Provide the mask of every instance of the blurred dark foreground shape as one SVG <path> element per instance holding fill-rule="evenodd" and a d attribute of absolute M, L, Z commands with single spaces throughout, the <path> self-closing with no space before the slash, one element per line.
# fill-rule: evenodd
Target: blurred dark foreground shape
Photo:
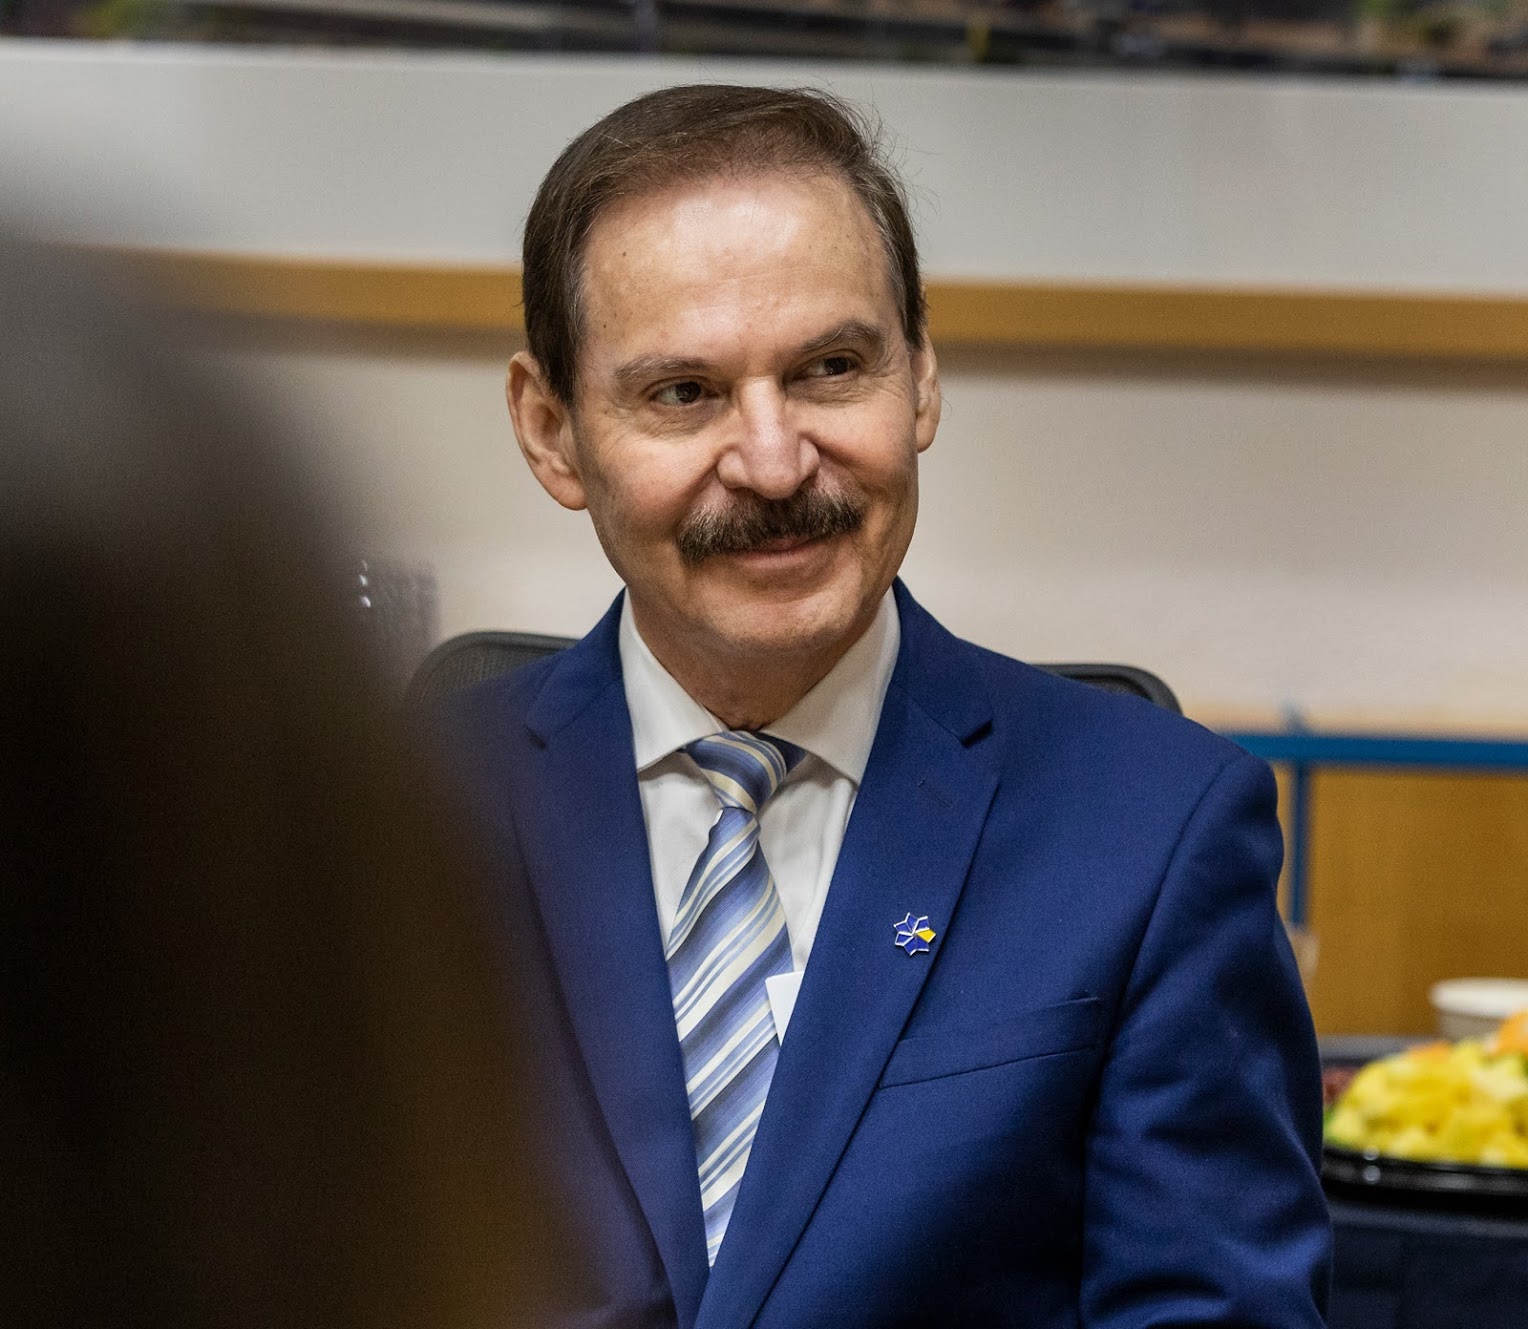
<path fill-rule="evenodd" d="M 270 426 L 187 366 L 168 323 L 133 311 L 32 249 L 0 235 L 0 693 L 7 707 L 0 753 L 0 1214 L 0 1322 L 10 1327 L 456 1329 L 536 1323 L 568 1266 L 533 1170 L 513 1037 L 494 960 L 492 911 L 448 808 L 415 781 L 420 764 L 399 732 L 339 602 L 323 526 L 293 488 Z"/>

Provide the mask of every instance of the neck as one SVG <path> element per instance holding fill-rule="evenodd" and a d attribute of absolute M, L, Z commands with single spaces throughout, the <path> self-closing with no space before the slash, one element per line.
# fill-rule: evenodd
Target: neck
<path fill-rule="evenodd" d="M 779 662 L 761 668 L 733 667 L 723 674 L 712 664 L 670 662 L 660 655 L 659 660 L 686 692 L 732 730 L 760 730 L 788 713 L 831 669 L 844 652 L 840 651 L 829 658 L 812 661 Z"/>

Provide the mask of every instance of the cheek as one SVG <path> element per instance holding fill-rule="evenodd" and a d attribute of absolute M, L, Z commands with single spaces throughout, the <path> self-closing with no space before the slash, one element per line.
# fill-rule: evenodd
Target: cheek
<path fill-rule="evenodd" d="M 894 523 L 901 518 L 905 508 L 915 507 L 917 494 L 917 452 L 910 446 L 903 447 L 901 438 L 892 443 L 881 442 L 880 446 L 867 456 L 857 471 L 857 480 L 874 499 L 881 520 Z"/>
<path fill-rule="evenodd" d="M 876 409 L 859 414 L 854 419 L 822 420 L 818 441 L 825 460 L 851 476 L 869 492 L 897 494 L 909 488 L 909 474 L 915 474 L 918 454 L 913 414 L 899 397 L 877 403 Z"/>
<path fill-rule="evenodd" d="M 704 474 L 694 476 L 673 457 L 651 459 L 632 465 L 624 476 L 624 482 L 608 486 L 608 510 L 610 517 L 632 534 L 651 539 L 660 539 L 671 535 L 678 524 L 700 504 L 705 486 Z"/>
<path fill-rule="evenodd" d="M 887 557 L 901 557 L 916 521 L 918 506 L 918 478 L 914 452 L 906 459 L 889 460 L 873 473 L 861 472 L 861 481 L 872 499 L 862 533 L 867 554 L 879 561 Z"/>

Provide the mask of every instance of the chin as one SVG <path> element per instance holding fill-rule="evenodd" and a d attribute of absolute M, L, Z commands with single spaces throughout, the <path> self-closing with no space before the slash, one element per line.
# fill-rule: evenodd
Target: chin
<path fill-rule="evenodd" d="M 710 622 L 712 634 L 723 641 L 731 654 L 755 660 L 770 657 L 784 659 L 840 651 L 852 643 L 844 639 L 861 627 L 863 605 L 856 599 L 820 594 L 797 598 L 761 597 L 751 602 L 734 600 Z"/>

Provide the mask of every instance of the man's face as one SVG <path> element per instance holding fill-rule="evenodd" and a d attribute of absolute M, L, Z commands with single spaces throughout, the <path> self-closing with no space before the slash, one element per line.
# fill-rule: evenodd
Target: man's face
<path fill-rule="evenodd" d="M 940 413 L 937 372 L 931 350 L 907 347 L 880 241 L 863 207 L 845 185 L 830 177 L 767 176 L 706 181 L 624 201 L 600 217 L 587 241 L 578 395 L 571 413 L 544 408 L 538 422 L 545 449 L 526 438 L 539 427 L 510 379 L 517 429 L 540 479 L 565 506 L 587 506 L 607 556 L 627 585 L 638 627 L 659 658 L 753 663 L 839 654 L 865 629 L 897 571 L 912 535 L 917 505 L 916 454 L 931 443 Z"/>

